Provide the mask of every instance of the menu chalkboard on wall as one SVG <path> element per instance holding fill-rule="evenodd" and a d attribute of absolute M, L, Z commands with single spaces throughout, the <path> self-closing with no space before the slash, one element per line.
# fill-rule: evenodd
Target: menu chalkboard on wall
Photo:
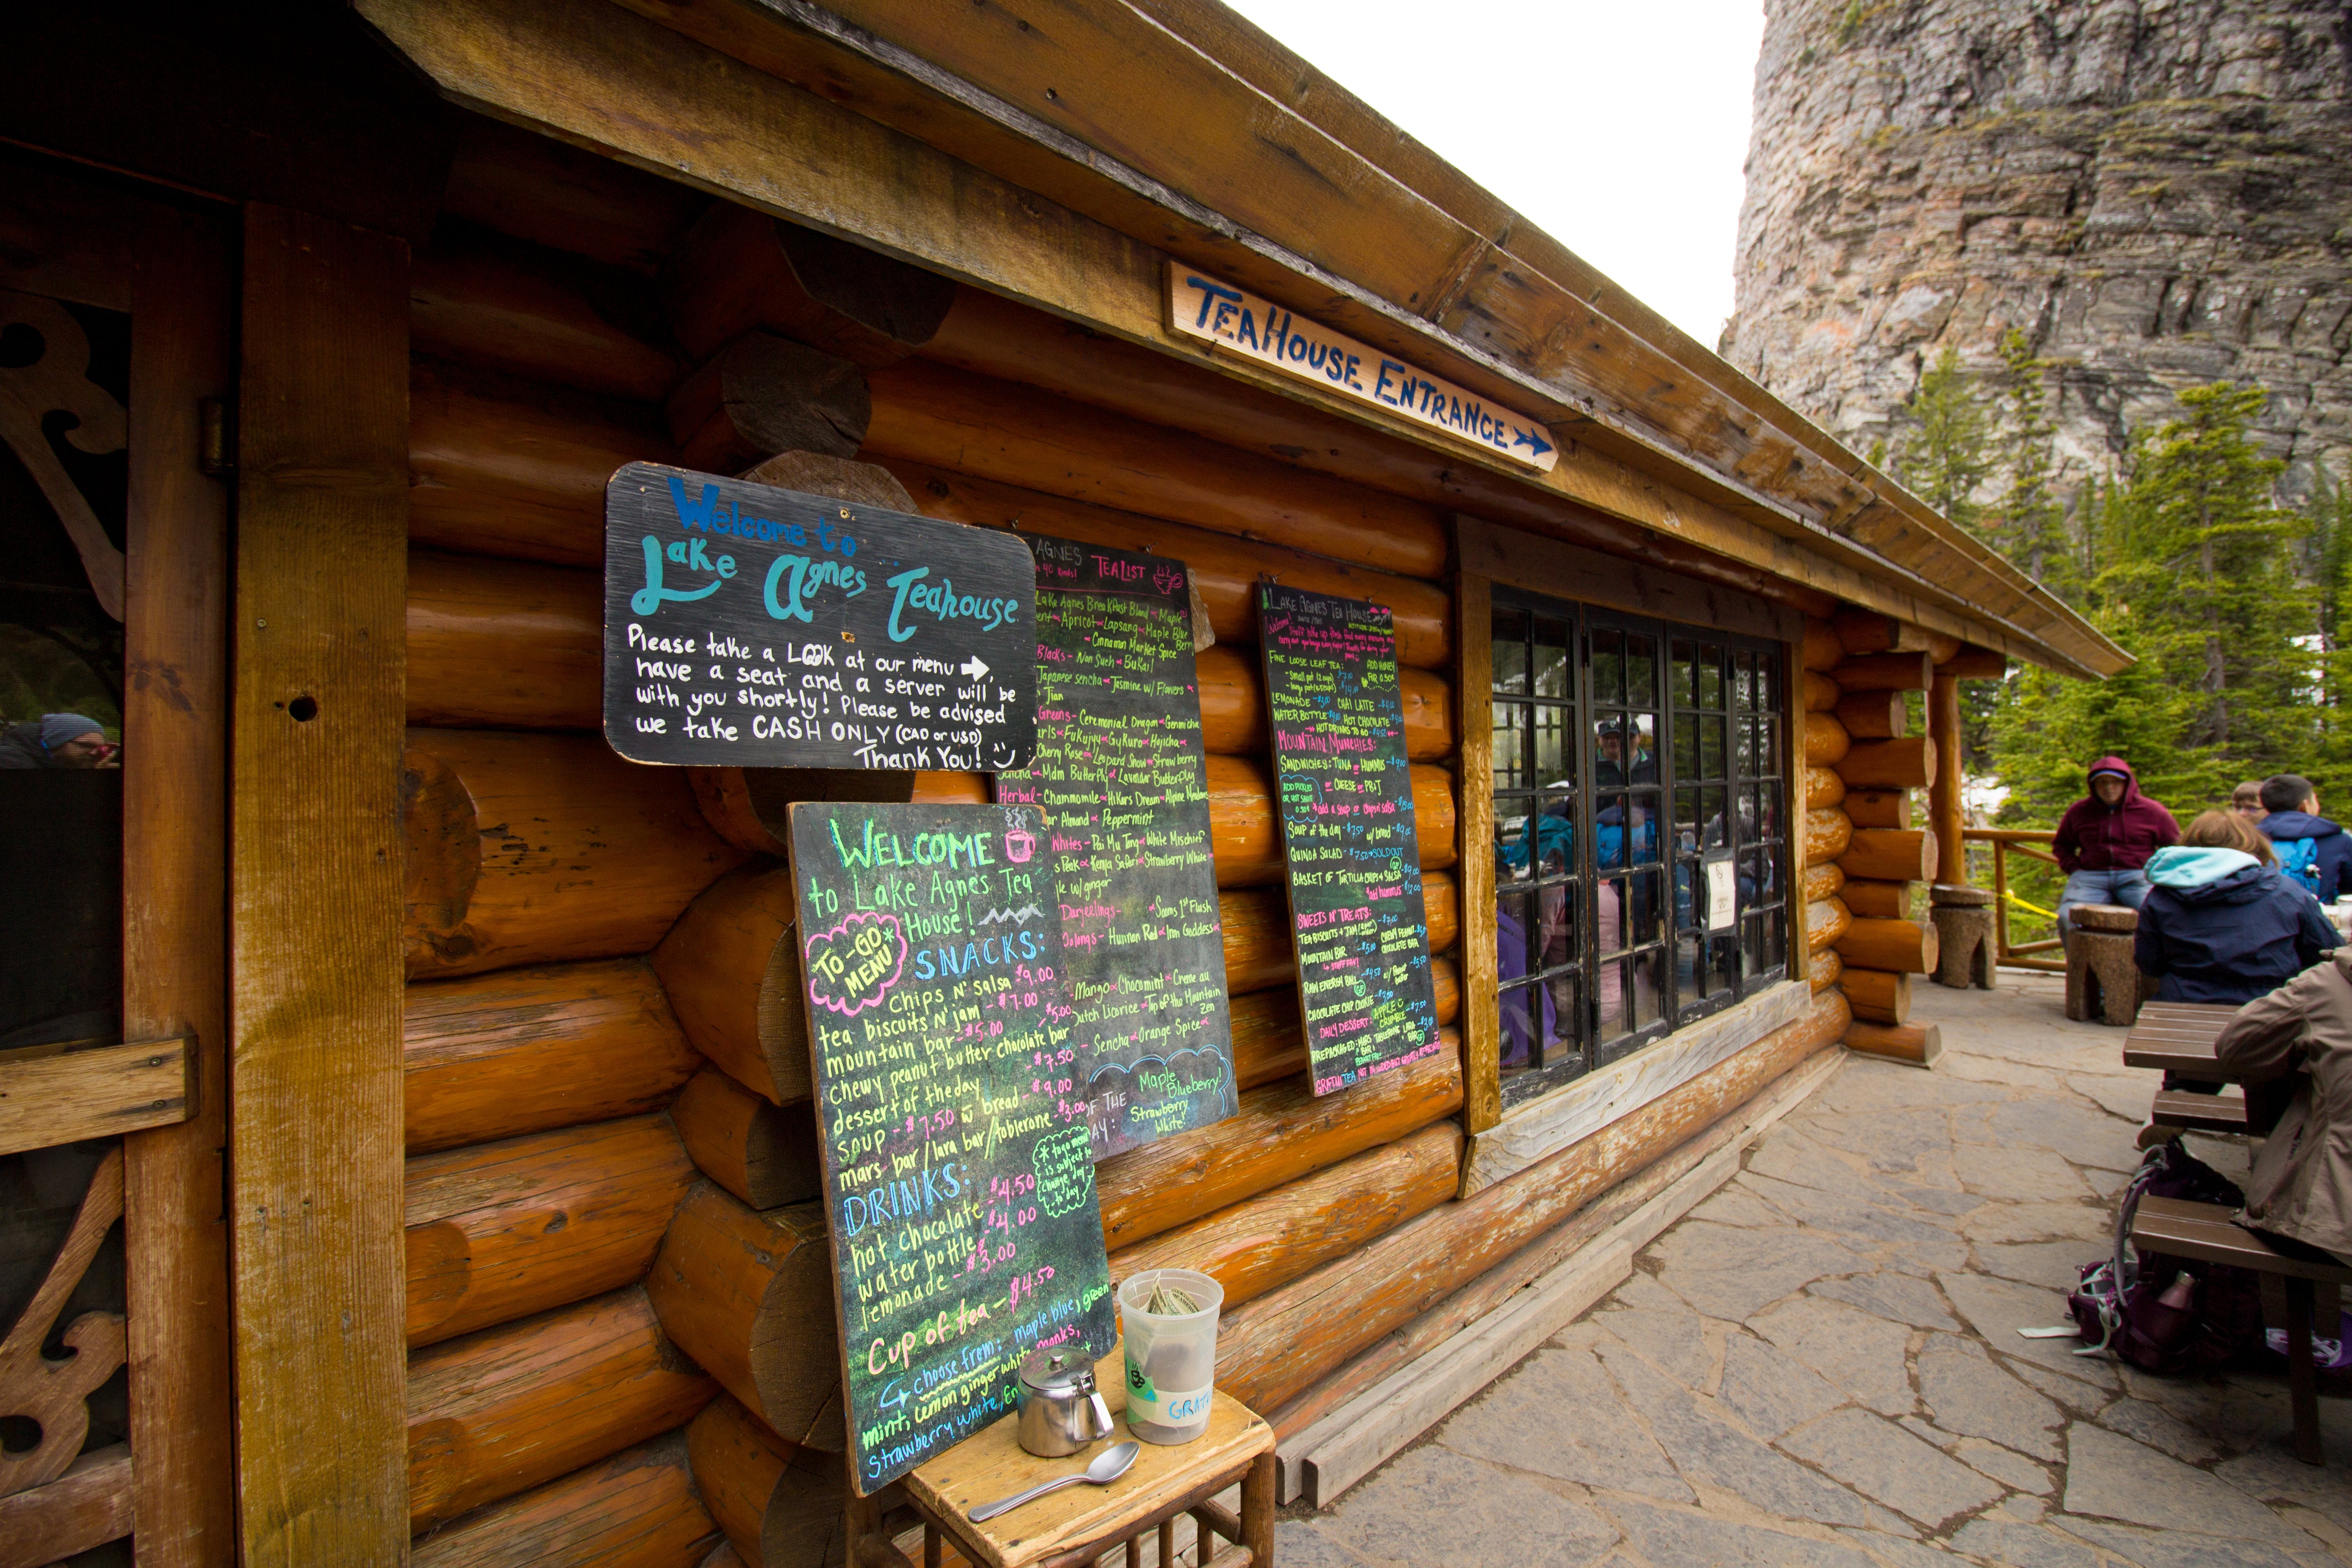
<path fill-rule="evenodd" d="M 1030 770 L 998 774 L 996 800 L 1039 807 L 1053 838 L 1066 967 L 1076 1008 L 1070 1034 L 1090 1111 L 1096 1159 L 1234 1114 L 1237 1099 L 1194 659 L 1190 585 L 1181 562 L 1031 535 L 1038 572 L 1038 753 Z"/>
<path fill-rule="evenodd" d="M 1017 536 L 643 462 L 619 468 L 606 484 L 604 679 L 605 738 L 618 753 L 638 763 L 845 769 L 986 771 L 1027 764 L 1034 748 L 1034 562 Z"/>
<path fill-rule="evenodd" d="M 1053 850 L 1037 812 L 1031 807 L 823 803 L 793 806 L 792 847 L 833 1260 L 838 1291 L 852 1474 L 861 1493 L 870 1492 L 1014 1408 L 1017 1363 L 1034 1347 L 1064 1344 L 1091 1359 L 1108 1353 L 1117 1333 L 1055 910 Z"/>
<path fill-rule="evenodd" d="M 1265 584 L 1259 585 L 1262 641 L 1293 927 L 1314 1093 L 1326 1093 L 1433 1054 L 1440 1048 L 1391 610 L 1383 606 Z"/>

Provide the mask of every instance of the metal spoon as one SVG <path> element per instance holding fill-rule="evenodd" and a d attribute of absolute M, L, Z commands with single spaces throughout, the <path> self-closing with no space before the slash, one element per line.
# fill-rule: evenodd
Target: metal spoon
<path fill-rule="evenodd" d="M 973 1523 L 989 1520 L 1055 1489 L 1081 1481 L 1095 1485 L 1108 1485 L 1124 1475 L 1139 1455 L 1140 1443 L 1129 1440 L 1108 1448 L 1097 1457 L 1083 1472 L 1061 1478 L 975 1509 L 967 1516 Z"/>

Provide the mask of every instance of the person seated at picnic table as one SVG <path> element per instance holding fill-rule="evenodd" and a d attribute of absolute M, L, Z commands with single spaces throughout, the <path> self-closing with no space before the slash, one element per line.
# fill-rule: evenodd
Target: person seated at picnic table
<path fill-rule="evenodd" d="M 2053 835 L 2053 849 L 2060 869 L 2067 875 L 2057 910 L 2061 942 L 2071 941 L 2073 907 L 2087 902 L 2139 908 L 2150 887 L 2144 869 L 2151 854 L 2180 841 L 2179 824 L 2163 805 L 2141 794 L 2130 764 L 2112 754 L 2098 760 L 2088 769 L 2086 795 L 2067 807 Z"/>
<path fill-rule="evenodd" d="M 2145 863 L 2150 888 L 2140 908 L 2133 953 L 2137 968 L 2158 980 L 2158 1000 L 2180 1003 L 2244 1004 L 2266 994 L 2314 965 L 2342 940 L 2307 890 L 2280 875 L 2268 840 L 2248 819 L 2231 812 L 2211 809 L 2195 817 L 2180 845 L 2157 849 Z"/>
<path fill-rule="evenodd" d="M 2266 1089 L 2287 1089 L 2285 1106 L 2265 1137 L 2244 1185 L 2243 1224 L 2283 1244 L 2283 1252 L 2315 1247 L 2336 1261 L 2352 1264 L 2352 948 L 2339 948 L 2331 960 L 2310 968 L 2242 1006 L 2216 1041 L 2220 1067 L 2246 1087 L 2251 1127 Z"/>

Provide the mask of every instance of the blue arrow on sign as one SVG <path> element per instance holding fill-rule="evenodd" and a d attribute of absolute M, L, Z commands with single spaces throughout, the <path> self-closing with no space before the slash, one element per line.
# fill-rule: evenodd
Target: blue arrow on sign
<path fill-rule="evenodd" d="M 1538 431 L 1531 429 L 1522 429 L 1515 426 L 1511 427 L 1516 437 L 1514 446 L 1527 446 L 1531 447 L 1533 456 L 1539 458 L 1552 449 L 1552 446 Z"/>

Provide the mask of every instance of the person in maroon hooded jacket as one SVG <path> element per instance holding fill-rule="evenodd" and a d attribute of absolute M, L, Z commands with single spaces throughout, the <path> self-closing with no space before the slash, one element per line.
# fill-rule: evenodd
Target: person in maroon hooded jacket
<path fill-rule="evenodd" d="M 2158 849 L 2180 842 L 2179 826 L 2164 806 L 2141 794 L 2130 765 L 2119 757 L 2106 756 L 2093 764 L 2088 773 L 2088 794 L 2067 808 L 2055 831 L 2053 848 L 2059 867 L 2068 877 L 2058 907 L 2061 941 L 2071 933 L 2071 908 L 2082 904 L 2120 905 L 2137 910 L 2149 890 L 2145 864 Z"/>

